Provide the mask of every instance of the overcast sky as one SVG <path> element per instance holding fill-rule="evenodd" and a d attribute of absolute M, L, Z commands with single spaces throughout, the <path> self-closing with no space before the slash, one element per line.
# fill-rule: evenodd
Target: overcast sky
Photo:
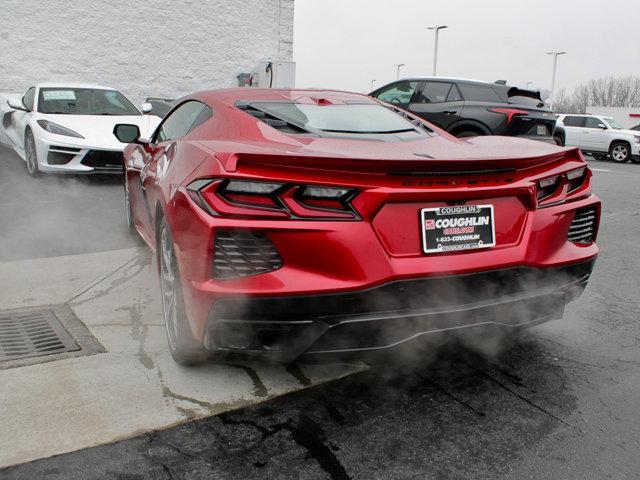
<path fill-rule="evenodd" d="M 448 25 L 449 29 L 441 30 L 438 57 L 438 75 L 490 80 L 506 79 L 513 84 L 523 84 L 531 80 L 536 88 L 550 88 L 553 60 L 544 52 L 566 50 L 568 54 L 559 58 L 556 88 L 572 87 L 589 79 L 605 76 L 640 75 L 640 0 L 325 0 L 295 0 L 294 59 L 297 63 L 296 85 L 300 87 L 329 87 L 364 92 L 369 91 L 371 80 L 375 78 L 377 87 L 395 79 L 395 63 L 405 63 L 400 76 L 419 76 L 432 74 L 434 34 L 425 27 L 433 25 Z"/>

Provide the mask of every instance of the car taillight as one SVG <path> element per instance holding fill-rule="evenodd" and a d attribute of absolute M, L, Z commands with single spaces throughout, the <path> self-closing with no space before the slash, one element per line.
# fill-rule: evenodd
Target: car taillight
<path fill-rule="evenodd" d="M 529 112 L 525 110 L 509 108 L 489 108 L 489 112 L 498 113 L 507 116 L 507 124 L 510 124 L 512 120 L 515 116 L 525 116 L 529 115 Z"/>
<path fill-rule="evenodd" d="M 576 190 L 581 187 L 584 183 L 586 179 L 586 174 L 587 170 L 586 167 L 570 171 L 566 174 L 568 182 L 568 194 Z"/>
<path fill-rule="evenodd" d="M 358 194 L 356 190 L 343 187 L 292 184 L 288 183 L 219 179 L 208 179 L 193 181 L 187 188 L 190 197 L 202 208 L 214 215 L 233 216 L 248 216 L 266 218 L 312 219 L 331 219 L 358 220 L 359 216 L 352 206 L 350 201 Z"/>
<path fill-rule="evenodd" d="M 538 200 L 541 200 L 552 195 L 558 188 L 560 176 L 554 176 L 548 178 L 542 179 L 538 181 L 537 196 Z"/>
<path fill-rule="evenodd" d="M 587 167 L 582 167 L 557 175 L 541 179 L 537 181 L 536 190 L 537 199 L 540 206 L 544 206 L 557 203 L 565 200 L 569 197 L 574 198 L 579 197 L 584 191 L 588 190 L 591 173 Z"/>

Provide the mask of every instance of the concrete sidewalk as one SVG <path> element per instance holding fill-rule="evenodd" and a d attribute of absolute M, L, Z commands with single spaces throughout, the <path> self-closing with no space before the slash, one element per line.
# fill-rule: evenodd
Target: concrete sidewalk
<path fill-rule="evenodd" d="M 210 364 L 195 368 L 184 368 L 174 363 L 167 349 L 155 271 L 148 250 L 135 248 L 107 252 L 0 263 L 0 310 L 40 306 L 68 306 L 107 352 L 0 370 L 0 467 L 7 466 L 111 442 L 193 419 L 217 414 L 363 370 L 365 366 L 338 363 L 287 367 L 252 363 L 229 365 Z"/>

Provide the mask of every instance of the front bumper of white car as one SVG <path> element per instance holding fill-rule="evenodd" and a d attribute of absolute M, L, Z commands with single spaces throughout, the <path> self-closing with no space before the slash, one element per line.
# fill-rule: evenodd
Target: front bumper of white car
<path fill-rule="evenodd" d="M 123 159 L 122 154 L 123 148 L 117 149 L 106 149 L 98 146 L 82 145 L 75 139 L 68 141 L 64 141 L 64 137 L 57 135 L 46 135 L 35 139 L 37 152 L 39 170 L 43 172 L 60 173 L 112 173 L 121 174 L 123 170 Z"/>

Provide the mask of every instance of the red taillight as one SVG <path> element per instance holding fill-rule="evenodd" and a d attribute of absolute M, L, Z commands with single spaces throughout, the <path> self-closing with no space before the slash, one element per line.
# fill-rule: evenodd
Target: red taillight
<path fill-rule="evenodd" d="M 524 110 L 519 109 L 505 108 L 490 108 L 488 110 L 494 113 L 504 114 L 507 118 L 507 124 L 510 124 L 514 116 L 525 116 L 529 115 L 529 112 Z"/>
<path fill-rule="evenodd" d="M 582 167 L 554 176 L 545 178 L 538 180 L 536 185 L 538 205 L 542 206 L 546 206 L 570 199 L 578 198 L 588 192 L 590 185 L 591 171 L 586 167 Z"/>
<path fill-rule="evenodd" d="M 351 205 L 351 201 L 357 192 L 353 189 L 338 187 L 290 184 L 286 183 L 220 179 L 208 179 L 194 181 L 187 188 L 190 197 L 202 208 L 214 215 L 302 219 L 332 219 L 355 220 L 360 218 Z"/>

